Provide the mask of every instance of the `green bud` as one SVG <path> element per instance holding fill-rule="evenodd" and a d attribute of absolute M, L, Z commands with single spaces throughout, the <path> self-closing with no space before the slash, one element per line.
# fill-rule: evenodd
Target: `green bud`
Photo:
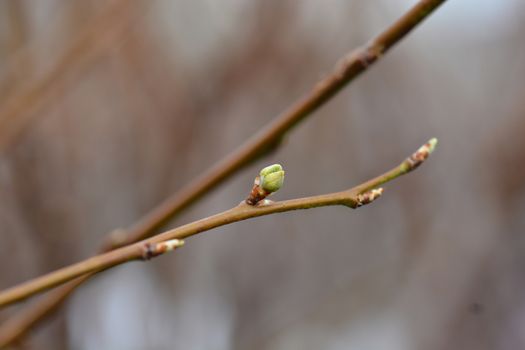
<path fill-rule="evenodd" d="M 279 164 L 274 164 L 263 168 L 260 172 L 260 176 L 262 177 L 275 172 L 282 171 L 283 169 L 281 165 Z"/>
<path fill-rule="evenodd" d="M 282 187 L 284 179 L 284 173 L 282 166 L 278 164 L 276 164 L 263 168 L 260 172 L 260 187 L 265 191 L 270 193 L 278 191 Z"/>

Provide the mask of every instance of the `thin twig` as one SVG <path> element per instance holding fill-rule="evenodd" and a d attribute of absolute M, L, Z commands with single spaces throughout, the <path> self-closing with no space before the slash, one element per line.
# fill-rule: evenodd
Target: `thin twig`
<path fill-rule="evenodd" d="M 146 240 L 93 257 L 24 283 L 0 293 L 0 307 L 14 303 L 88 273 L 96 273 L 132 260 L 151 258 L 163 252 L 164 245 L 158 245 L 173 240 L 181 240 L 196 234 L 218 227 L 256 217 L 295 210 L 337 205 L 343 205 L 354 209 L 371 202 L 382 194 L 382 189 L 377 187 L 417 168 L 430 154 L 434 150 L 437 140 L 432 139 L 399 165 L 386 173 L 353 188 L 339 192 L 284 201 L 274 202 L 264 200 L 255 205 L 250 205 L 245 201 L 233 208 L 220 213 L 179 227 L 162 233 Z"/>
<path fill-rule="evenodd" d="M 128 235 L 123 239 L 116 242 L 110 240 L 109 244 L 103 245 L 107 249 L 132 243 L 147 237 L 170 220 L 176 215 L 251 161 L 275 147 L 286 133 L 296 125 L 329 100 L 340 90 L 364 71 L 421 22 L 446 0 L 421 0 L 400 18 L 383 32 L 365 46 L 354 51 L 340 61 L 331 74 L 320 81 L 309 94 L 297 102 L 267 126 L 232 153 L 156 208 L 130 229 Z M 3 324 L 0 330 L 0 347 L 17 339 L 22 335 L 40 319 L 50 314 L 78 286 L 91 276 L 85 275 L 54 291 L 34 305 L 16 315 Z"/>

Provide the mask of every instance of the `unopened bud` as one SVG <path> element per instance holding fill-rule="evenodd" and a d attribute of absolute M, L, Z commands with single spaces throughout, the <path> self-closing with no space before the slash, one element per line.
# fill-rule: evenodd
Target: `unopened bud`
<path fill-rule="evenodd" d="M 401 164 L 401 170 L 405 173 L 409 172 L 415 169 L 423 163 L 435 149 L 437 145 L 438 141 L 436 138 L 432 138 L 409 157 Z"/>
<path fill-rule="evenodd" d="M 183 246 L 185 242 L 184 240 L 176 239 L 171 239 L 173 240 L 168 240 L 157 244 L 158 248 L 158 249 L 162 251 L 163 250 L 167 252 Z"/>
<path fill-rule="evenodd" d="M 143 247 L 142 258 L 144 260 L 148 260 L 154 257 L 158 256 L 167 252 L 172 251 L 184 245 L 184 240 L 180 239 L 173 239 L 157 243 L 148 243 L 150 242 L 145 243 Z"/>
<path fill-rule="evenodd" d="M 284 177 L 285 172 L 280 164 L 276 164 L 263 168 L 260 172 L 260 187 L 265 191 L 269 193 L 275 192 L 279 190 L 283 185 Z"/>

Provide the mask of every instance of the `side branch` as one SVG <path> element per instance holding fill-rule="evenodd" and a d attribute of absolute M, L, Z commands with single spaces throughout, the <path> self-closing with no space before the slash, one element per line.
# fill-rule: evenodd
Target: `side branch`
<path fill-rule="evenodd" d="M 141 259 L 149 259 L 181 245 L 180 240 L 211 229 L 251 218 L 295 210 L 337 205 L 343 205 L 353 209 L 369 203 L 381 195 L 382 189 L 377 187 L 413 170 L 426 160 L 435 147 L 438 140 L 432 139 L 399 165 L 382 175 L 363 184 L 344 191 L 315 196 L 276 202 L 262 201 L 254 206 L 244 202 L 233 208 L 223 212 L 176 228 L 157 235 L 149 239 L 93 257 L 27 282 L 0 293 L 0 307 L 22 300 L 30 296 L 61 284 L 88 273 L 96 273 L 132 260 Z"/>

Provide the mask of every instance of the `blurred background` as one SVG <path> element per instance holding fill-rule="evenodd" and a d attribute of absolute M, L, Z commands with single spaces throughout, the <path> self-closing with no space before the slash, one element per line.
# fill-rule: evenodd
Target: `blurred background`
<path fill-rule="evenodd" d="M 383 198 L 357 211 L 334 207 L 274 215 L 226 226 L 189 239 L 183 249 L 147 263 L 131 263 L 99 275 L 77 291 L 55 317 L 31 333 L 19 347 L 25 349 L 459 349 L 517 349 L 525 347 L 525 237 L 525 184 L 525 9 L 523 0 L 449 0 L 439 10 L 348 88 L 288 134 L 281 148 L 241 171 L 175 219 L 169 228 L 228 209 L 245 198 L 260 167 L 279 161 L 287 169 L 285 186 L 273 199 L 285 199 L 343 190 L 393 167 L 434 135 L 441 143 L 429 162 L 415 172 L 387 185 Z M 107 232 L 120 227 L 125 228 L 243 142 L 314 85 L 340 57 L 387 27 L 416 1 L 394 0 L 266 0 L 132 1 L 0 0 L 0 286 L 1 290 L 92 255 Z M 17 312 L 19 306 L 1 310 L 0 321 Z"/>

